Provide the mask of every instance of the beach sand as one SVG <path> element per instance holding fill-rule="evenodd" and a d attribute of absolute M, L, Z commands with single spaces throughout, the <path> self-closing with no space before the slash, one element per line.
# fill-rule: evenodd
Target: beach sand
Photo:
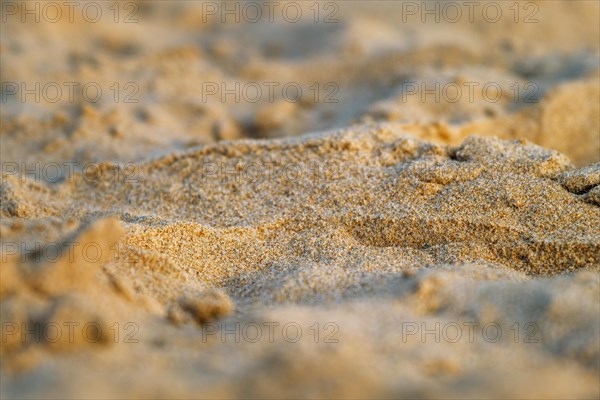
<path fill-rule="evenodd" d="M 600 7 L 596 1 L 522 2 L 517 23 L 507 1 L 501 3 L 505 17 L 494 23 L 476 13 L 473 21 L 423 23 L 398 2 L 319 2 L 319 22 L 315 22 L 311 2 L 300 2 L 305 18 L 293 24 L 275 12 L 275 21 L 222 23 L 220 13 L 197 2 L 131 2 L 136 23 L 114 23 L 112 14 L 94 25 L 75 13 L 74 21 L 22 23 L 18 13 L 3 23 L 0 44 L 3 92 L 0 138 L 2 142 L 1 225 L 2 261 L 0 286 L 2 333 L 0 372 L 2 398 L 595 398 L 600 397 Z M 40 92 L 22 96 L 21 82 L 33 88 L 36 82 L 67 88 L 70 81 L 98 85 L 103 94 L 94 101 L 77 89 L 73 98 Z M 254 103 L 248 90 L 276 82 L 273 99 L 265 93 Z M 298 101 L 291 101 L 280 87 L 302 87 Z M 523 23 L 533 9 L 537 22 Z"/>

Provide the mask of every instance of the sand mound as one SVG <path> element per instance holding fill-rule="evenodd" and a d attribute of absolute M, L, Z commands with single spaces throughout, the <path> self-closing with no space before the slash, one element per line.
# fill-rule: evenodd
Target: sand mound
<path fill-rule="evenodd" d="M 2 2 L 0 145 L 0 246 L 1 398 L 600 398 L 600 350 L 600 45 L 599 2 L 587 1 L 475 2 L 473 19 L 465 2 L 348 1 L 336 2 L 276 2 L 274 20 L 234 21 L 203 7 L 266 7 L 268 2 L 127 1 L 90 3 L 102 6 L 104 19 L 92 24 L 76 4 L 74 20 L 39 21 L 21 12 L 41 7 L 58 7 L 56 2 Z M 459 21 L 435 20 L 435 15 L 410 14 L 407 5 L 452 10 L 463 5 Z M 281 9 L 298 6 L 304 18 L 291 23 Z M 490 23 L 495 7 L 501 7 L 502 19 Z"/>
<path fill-rule="evenodd" d="M 118 173 L 121 167 L 111 163 L 51 186 L 30 183 L 29 177 L 11 176 L 3 185 L 2 242 L 9 261 L 2 268 L 3 319 L 13 342 L 2 349 L 13 373 L 43 369 L 47 362 L 57 363 L 56 374 L 100 375 L 108 379 L 137 363 L 149 365 L 148 376 L 164 376 L 150 385 L 134 382 L 125 393 L 123 387 L 97 388 L 105 396 L 120 394 L 143 395 L 149 390 L 200 395 L 307 395 L 305 383 L 322 395 L 449 395 L 462 393 L 461 381 L 478 378 L 472 393 L 490 389 L 488 380 L 494 377 L 496 393 L 547 395 L 545 381 L 559 374 L 577 376 L 577 386 L 553 387 L 552 393 L 595 395 L 593 381 L 598 369 L 598 271 L 600 252 L 597 166 L 576 169 L 564 155 L 526 142 L 470 137 L 457 147 L 430 144 L 407 135 L 400 125 L 384 124 L 272 141 L 244 141 L 209 146 L 142 163 L 131 176 Z M 67 322 L 79 322 L 73 336 L 85 339 L 53 341 L 48 329 Z M 178 360 L 168 355 L 170 378 L 165 380 L 163 367 L 150 361 L 157 354 L 166 355 L 164 347 L 189 354 Z M 266 323 L 278 339 L 234 340 Z M 114 340 L 113 332 L 118 322 L 135 332 L 139 344 Z M 5 390 L 36 395 L 34 388 L 25 390 L 31 371 L 25 380 L 12 381 Z M 294 335 L 285 323 L 295 323 L 306 335 L 296 348 L 288 339 Z M 83 353 L 75 360 L 52 356 L 60 349 L 80 348 Z M 237 384 L 204 380 L 215 367 Z M 331 341 L 307 339 L 314 322 Z M 460 326 L 462 341 L 434 339 Z M 369 367 L 361 371 L 344 366 L 359 356 Z M 101 360 L 107 351 L 119 368 L 109 370 Z M 393 377 L 409 372 L 410 384 L 398 386 Z M 431 332 L 431 345 L 423 346 L 421 324 Z M 180 374 L 193 356 L 202 367 Z M 265 387 L 260 380 L 275 373 L 278 383 Z M 27 229 L 15 210 L 27 210 Z M 497 342 L 489 324 L 505 333 Z M 498 383 L 498 375 L 513 383 L 508 389 Z M 478 339 L 480 343 L 467 340 L 468 327 Z M 395 356 L 412 360 L 391 366 Z M 218 340 L 229 328 L 232 340 Z M 536 341 L 513 340 L 516 333 Z M 217 359 L 243 358 L 220 365 Z M 77 228 L 75 221 L 97 221 Z M 516 378 L 527 369 L 527 383 Z M 531 280 L 541 274 L 559 277 Z M 86 358 L 85 374 L 77 365 Z M 190 340 L 207 339 L 190 348 Z M 52 248 L 62 256 L 53 260 Z M 11 243 L 26 243 L 15 250 Z M 401 346 L 385 347 L 396 340 Z M 254 373 L 245 366 L 258 365 Z"/>

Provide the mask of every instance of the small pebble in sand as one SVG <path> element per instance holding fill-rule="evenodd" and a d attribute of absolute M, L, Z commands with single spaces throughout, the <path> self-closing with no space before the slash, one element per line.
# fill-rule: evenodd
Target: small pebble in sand
<path fill-rule="evenodd" d="M 192 315 L 197 322 L 201 324 L 212 321 L 231 314 L 234 309 L 234 303 L 226 293 L 219 289 L 207 289 L 197 296 L 184 298 L 180 303 L 181 307 Z"/>

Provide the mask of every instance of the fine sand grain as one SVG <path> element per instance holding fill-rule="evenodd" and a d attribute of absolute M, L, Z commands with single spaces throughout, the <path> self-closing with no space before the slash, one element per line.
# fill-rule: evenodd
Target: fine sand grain
<path fill-rule="evenodd" d="M 19 101 L 17 95 L 2 103 L 0 138 L 2 142 L 0 310 L 2 329 L 0 368 L 1 398 L 600 398 L 600 166 L 599 5 L 595 1 L 538 2 L 537 24 L 515 24 L 509 17 L 494 25 L 484 20 L 446 24 L 398 23 L 398 2 L 341 2 L 337 24 L 222 23 L 189 2 L 138 2 L 140 24 L 88 23 L 77 17 L 73 23 L 2 23 L 2 82 L 97 82 L 104 90 L 103 100 Z M 206 82 L 298 82 L 309 96 L 296 103 L 280 99 L 251 102 L 202 96 Z M 497 103 L 478 95 L 452 102 L 406 93 L 406 83 L 432 84 L 493 83 L 504 89 Z M 115 81 L 126 94 L 125 83 L 136 83 L 138 103 L 110 102 Z M 314 101 L 309 86 L 336 83 L 335 102 Z M 533 82 L 539 91 L 522 93 L 516 102 L 512 88 L 516 83 L 522 89 Z"/>

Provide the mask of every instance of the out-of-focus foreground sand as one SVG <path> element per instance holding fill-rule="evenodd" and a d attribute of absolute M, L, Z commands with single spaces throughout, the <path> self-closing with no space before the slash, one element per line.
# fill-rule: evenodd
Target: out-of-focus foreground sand
<path fill-rule="evenodd" d="M 178 397 L 392 397 L 597 398 L 600 394 L 600 171 L 599 2 L 524 2 L 517 24 L 507 2 L 501 2 L 505 17 L 492 24 L 476 13 L 474 22 L 423 24 L 417 16 L 403 22 L 402 2 L 340 2 L 335 23 L 315 23 L 307 1 L 302 22 L 224 23 L 202 12 L 201 2 L 136 2 L 138 23 L 89 23 L 76 17 L 74 23 L 22 23 L 14 17 L 1 25 L 2 83 L 96 82 L 104 91 L 98 103 L 63 95 L 57 102 L 20 100 L 18 96 L 3 98 L 1 114 L 1 222 L 2 260 L 0 287 L 2 331 L 1 363 L 2 397 Z M 207 83 L 299 83 L 305 95 L 296 103 L 264 96 L 256 103 L 206 93 Z M 407 87 L 435 87 L 436 82 L 464 90 L 456 101 L 426 93 L 407 93 Z M 45 165 L 73 165 L 75 171 L 60 182 L 48 182 Z M 472 99 L 465 84 L 501 87 L 501 95 L 494 103 L 477 89 Z M 102 330 L 100 339 L 90 341 L 86 323 Z M 537 23 L 523 23 L 532 3 Z M 136 103 L 123 102 L 134 82 Z M 120 90 L 118 103 L 109 88 L 116 83 Z"/>

